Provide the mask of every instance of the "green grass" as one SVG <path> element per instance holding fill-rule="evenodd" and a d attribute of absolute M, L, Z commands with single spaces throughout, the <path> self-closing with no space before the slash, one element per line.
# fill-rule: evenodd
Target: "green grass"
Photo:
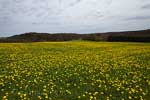
<path fill-rule="evenodd" d="M 90 42 L 74 41 L 72 42 L 60 42 L 26 43 L 10 43 L 12 44 L 4 43 L 0 43 L 0 99 L 7 100 L 34 100 L 38 99 L 47 100 L 85 100 L 130 100 L 128 99 L 144 100 L 142 99 L 148 100 L 150 97 L 150 43 L 139 43 L 103 42 Z"/>

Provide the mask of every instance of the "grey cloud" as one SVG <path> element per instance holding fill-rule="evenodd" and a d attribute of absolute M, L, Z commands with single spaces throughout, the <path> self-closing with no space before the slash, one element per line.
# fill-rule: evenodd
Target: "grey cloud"
<path fill-rule="evenodd" d="M 74 6 L 84 0 L 73 0 L 67 1 L 63 0 L 59 0 L 59 4 L 61 5 L 64 4 L 68 4 L 66 5 L 70 7 Z"/>
<path fill-rule="evenodd" d="M 74 6 L 82 1 L 83 0 L 76 0 L 76 1 L 69 4 L 70 7 Z"/>
<path fill-rule="evenodd" d="M 127 30 L 141 29 L 146 27 L 149 26 L 150 20 L 150 1 L 148 0 L 0 0 L 0 36 L 5 35 L 5 33 L 7 33 L 12 32 L 10 33 L 15 34 L 18 32 L 22 33 L 25 32 L 31 31 L 44 32 L 77 32 L 94 32 L 124 30 L 122 29 Z M 132 21 L 136 21 L 136 25 L 135 22 L 133 25 Z M 141 9 L 138 8 L 141 7 Z"/>
<path fill-rule="evenodd" d="M 37 26 L 42 25 L 42 26 L 45 25 L 49 25 L 58 26 L 62 25 L 58 22 L 33 22 L 32 25 L 39 25 Z"/>
<path fill-rule="evenodd" d="M 150 16 L 137 16 L 133 17 L 131 17 L 124 19 L 127 20 L 150 20 Z"/>
<path fill-rule="evenodd" d="M 146 4 L 141 7 L 143 9 L 150 9 L 150 4 Z"/>

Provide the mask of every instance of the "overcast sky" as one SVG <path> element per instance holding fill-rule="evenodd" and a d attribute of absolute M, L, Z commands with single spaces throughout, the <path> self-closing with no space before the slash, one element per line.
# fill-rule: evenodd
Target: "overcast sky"
<path fill-rule="evenodd" d="M 16 34 L 19 34 L 27 32 L 47 32 L 51 33 L 55 32 L 56 33 L 61 32 L 84 33 L 104 32 L 113 31 L 118 31 L 137 30 L 146 29 L 150 28 L 150 0 L 0 0 L 0 36 L 8 36 Z"/>

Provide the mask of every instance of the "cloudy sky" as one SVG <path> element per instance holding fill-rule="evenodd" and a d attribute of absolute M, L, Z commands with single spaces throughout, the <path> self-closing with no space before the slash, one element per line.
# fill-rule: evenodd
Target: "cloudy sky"
<path fill-rule="evenodd" d="M 150 0 L 0 0 L 0 36 L 8 36 L 16 34 L 24 33 L 25 32 L 47 32 L 51 33 L 56 32 L 54 33 L 63 32 L 82 33 L 99 32 L 118 31 L 137 30 L 146 29 L 150 28 Z"/>

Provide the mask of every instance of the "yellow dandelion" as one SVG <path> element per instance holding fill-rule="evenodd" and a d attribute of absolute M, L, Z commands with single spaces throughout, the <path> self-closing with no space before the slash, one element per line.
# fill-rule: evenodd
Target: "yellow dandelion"
<path fill-rule="evenodd" d="M 90 99 L 93 99 L 93 96 L 90 96 Z"/>
<path fill-rule="evenodd" d="M 129 95 L 129 99 L 132 99 L 131 95 L 130 97 Z"/>
<path fill-rule="evenodd" d="M 105 92 L 101 92 L 102 96 L 104 93 Z"/>
<path fill-rule="evenodd" d="M 19 92 L 16 94 L 21 95 L 21 93 Z"/>
<path fill-rule="evenodd" d="M 3 99 L 6 99 L 7 97 L 8 96 L 3 96 Z"/>
<path fill-rule="evenodd" d="M 23 94 L 24 97 L 28 96 L 26 95 L 28 94 Z"/>
<path fill-rule="evenodd" d="M 36 97 L 39 99 L 42 99 L 42 97 L 40 96 Z"/>
<path fill-rule="evenodd" d="M 48 99 L 48 95 L 46 95 L 45 98 Z"/>
<path fill-rule="evenodd" d="M 78 96 L 79 100 L 81 97 L 82 96 Z"/>

